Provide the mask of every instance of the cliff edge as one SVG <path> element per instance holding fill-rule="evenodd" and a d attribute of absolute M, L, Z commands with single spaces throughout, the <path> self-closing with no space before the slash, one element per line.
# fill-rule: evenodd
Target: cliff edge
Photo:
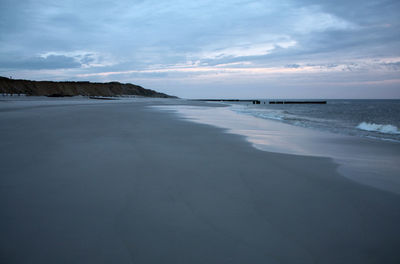
<path fill-rule="evenodd" d="M 62 82 L 44 81 L 16 80 L 4 77 L 0 77 L 0 93 L 13 94 L 24 94 L 34 96 L 73 96 L 77 95 L 90 96 L 109 96 L 134 95 L 147 97 L 170 98 L 176 98 L 176 97 L 154 91 L 155 90 L 146 89 L 140 86 L 128 83 L 111 82 L 107 83 L 77 82 Z"/>

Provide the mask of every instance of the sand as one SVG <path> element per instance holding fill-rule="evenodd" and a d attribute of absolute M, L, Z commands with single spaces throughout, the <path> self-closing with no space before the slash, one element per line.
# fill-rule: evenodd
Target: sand
<path fill-rule="evenodd" d="M 121 103 L 110 102 L 86 103 L 83 99 L 81 103 L 54 105 L 37 105 L 33 107 L 0 107 L 0 235 L 0 263 L 400 263 L 400 196 L 349 180 L 337 172 L 337 166 L 331 159 L 267 152 L 256 149 L 241 136 L 224 133 L 223 129 L 182 120 L 172 113 L 160 111 L 147 106 L 181 102 L 177 100 L 139 100 Z"/>

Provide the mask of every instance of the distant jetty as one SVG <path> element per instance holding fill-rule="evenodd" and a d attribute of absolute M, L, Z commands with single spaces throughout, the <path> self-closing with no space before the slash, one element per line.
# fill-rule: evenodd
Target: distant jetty
<path fill-rule="evenodd" d="M 269 104 L 325 104 L 328 102 L 326 101 L 294 101 L 288 100 L 290 101 L 269 101 Z"/>
<path fill-rule="evenodd" d="M 176 98 L 176 97 L 154 91 L 155 90 L 146 89 L 138 85 L 127 83 L 112 82 L 104 83 L 80 82 L 64 82 L 42 81 L 21 80 L 17 80 L 4 77 L 0 77 L 0 94 L 23 94 L 33 96 L 38 96 L 61 97 L 82 95 L 83 96 L 101 96 L 108 97 L 128 95 L 148 97 L 169 98 Z"/>
<path fill-rule="evenodd" d="M 327 104 L 327 101 L 321 100 L 282 100 L 262 101 L 256 99 L 196 99 L 193 101 L 204 101 L 223 102 L 251 102 L 254 104 L 261 104 L 261 102 L 263 102 L 264 105 L 267 101 L 270 104 Z"/>

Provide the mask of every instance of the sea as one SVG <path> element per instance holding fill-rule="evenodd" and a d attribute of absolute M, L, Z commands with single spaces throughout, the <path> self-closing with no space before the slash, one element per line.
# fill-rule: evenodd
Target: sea
<path fill-rule="evenodd" d="M 238 113 L 249 115 L 260 118 L 274 120 L 297 126 L 316 129 L 341 134 L 363 137 L 375 138 L 376 139 L 400 142 L 400 100 L 327 100 L 327 104 L 269 104 L 270 99 L 260 99 L 260 104 L 252 104 L 252 102 L 239 102 L 231 103 L 231 110 Z"/>

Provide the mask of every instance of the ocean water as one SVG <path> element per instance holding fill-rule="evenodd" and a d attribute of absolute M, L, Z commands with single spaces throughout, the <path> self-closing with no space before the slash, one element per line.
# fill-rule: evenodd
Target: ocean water
<path fill-rule="evenodd" d="M 254 105 L 248 102 L 232 103 L 231 110 L 241 114 L 249 115 L 260 118 L 276 120 L 293 125 L 321 130 L 329 131 L 334 133 L 387 140 L 400 142 L 400 100 L 327 100 L 327 104 L 268 104 L 268 99 L 262 99 L 260 105 Z"/>

